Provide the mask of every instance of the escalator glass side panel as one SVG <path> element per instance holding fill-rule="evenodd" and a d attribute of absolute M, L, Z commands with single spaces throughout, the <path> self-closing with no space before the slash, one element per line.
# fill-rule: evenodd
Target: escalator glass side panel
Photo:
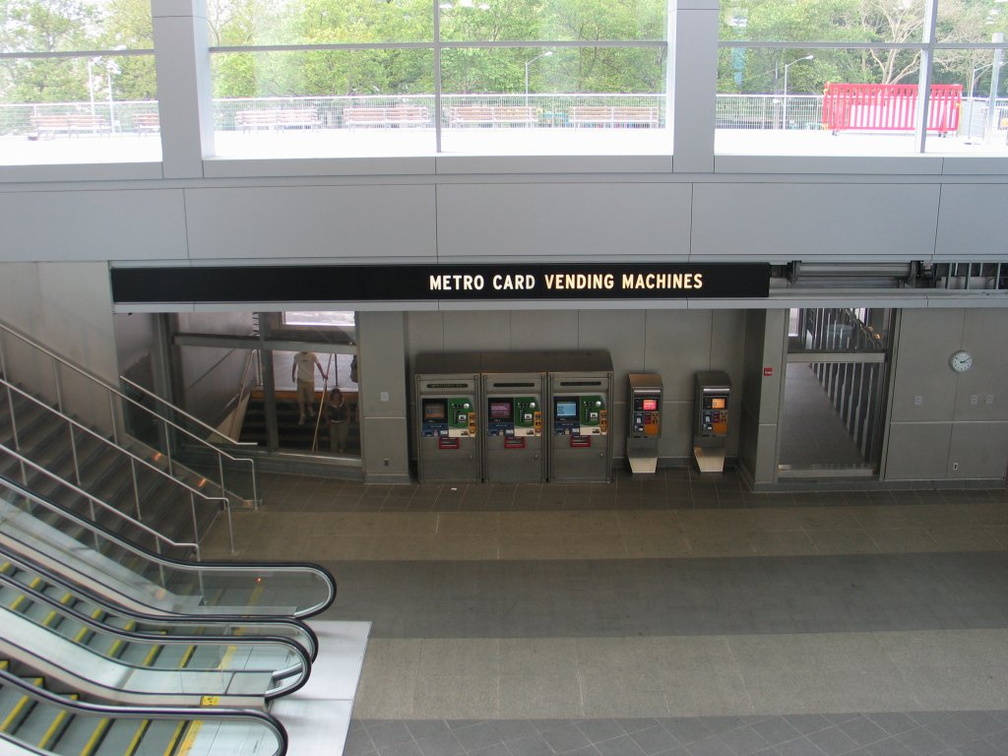
<path fill-rule="evenodd" d="M 336 588 L 331 573 L 318 565 L 290 563 L 257 564 L 182 562 L 158 556 L 131 544 L 0 475 L 0 519 L 5 531 L 4 542 L 21 552 L 44 553 L 77 584 L 95 586 L 95 576 L 101 576 L 101 585 L 109 597 L 128 606 L 145 607 L 156 612 L 174 615 L 238 615 L 250 617 L 288 616 L 307 617 L 322 611 L 333 602 Z M 46 515 L 45 521 L 19 503 L 29 500 Z"/>

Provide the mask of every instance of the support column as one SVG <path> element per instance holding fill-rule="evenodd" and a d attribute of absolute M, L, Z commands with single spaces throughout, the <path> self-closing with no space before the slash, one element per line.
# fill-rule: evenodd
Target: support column
<path fill-rule="evenodd" d="M 214 155 L 214 132 L 208 45 L 209 35 L 205 0 L 152 0 L 155 57 L 164 170 L 164 178 L 201 178 L 203 174 L 203 155 Z"/>
<path fill-rule="evenodd" d="M 678 173 L 711 173 L 714 169 L 714 134 L 715 128 L 719 14 L 718 0 L 680 0 L 671 4 L 668 23 L 669 52 L 667 90 L 670 99 L 669 116 L 672 132 L 673 154 L 673 172 Z"/>
<path fill-rule="evenodd" d="M 359 397 L 361 417 L 361 456 L 364 481 L 368 483 L 410 483 L 409 460 L 409 439 L 410 431 L 407 418 L 407 380 L 404 318 L 402 312 L 359 312 L 357 316 Z"/>

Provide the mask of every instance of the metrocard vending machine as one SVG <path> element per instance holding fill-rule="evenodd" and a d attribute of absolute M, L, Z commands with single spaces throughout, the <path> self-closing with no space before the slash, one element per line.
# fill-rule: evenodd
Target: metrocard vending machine
<path fill-rule="evenodd" d="M 482 438 L 485 480 L 489 482 L 544 482 L 546 471 L 543 444 L 543 396 L 544 374 L 531 373 L 526 375 L 518 374 L 483 374 Z"/>
<path fill-rule="evenodd" d="M 597 358 L 605 369 L 593 370 L 589 369 L 596 360 L 589 358 L 575 359 L 573 367 L 582 366 L 584 370 L 569 370 L 549 373 L 549 428 L 550 450 L 548 478 L 553 482 L 610 482 L 612 459 L 609 412 L 612 402 L 612 376 L 611 361 L 607 353 Z"/>
<path fill-rule="evenodd" d="M 696 373 L 695 386 L 694 432 L 694 454 L 701 473 L 719 473 L 723 472 L 730 421 L 730 411 L 731 383 L 728 374 L 719 370 Z"/>
<path fill-rule="evenodd" d="M 633 474 L 652 474 L 656 472 L 658 457 L 658 446 L 661 435 L 662 419 L 662 394 L 663 388 L 660 376 L 653 374 L 640 374 L 630 373 L 628 377 L 628 407 L 630 413 L 626 446 L 626 456 Z"/>
<path fill-rule="evenodd" d="M 417 453 L 418 479 L 422 482 L 445 481 L 478 482 L 481 478 L 480 458 L 477 429 L 478 412 L 477 397 L 478 375 L 417 373 L 415 377 L 415 409 L 417 432 Z"/>

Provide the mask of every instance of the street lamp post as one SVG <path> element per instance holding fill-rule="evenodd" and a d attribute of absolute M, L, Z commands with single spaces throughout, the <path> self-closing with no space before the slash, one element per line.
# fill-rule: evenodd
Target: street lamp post
<path fill-rule="evenodd" d="M 996 102 L 999 86 L 1000 69 L 1003 63 L 1002 58 L 1003 51 L 1001 47 L 994 48 L 991 78 L 991 86 L 989 99 L 987 132 L 988 140 L 993 138 L 999 125 L 997 117 L 997 106 Z M 992 35 L 992 43 L 998 44 L 1004 42 L 1004 34 L 1001 32 L 997 32 Z"/>
<path fill-rule="evenodd" d="M 782 129 L 787 130 L 788 83 L 788 71 L 791 66 L 797 63 L 814 59 L 814 55 L 810 54 L 784 65 L 783 93 L 782 116 Z"/>
<path fill-rule="evenodd" d="M 525 76 L 524 80 L 525 102 L 525 106 L 529 107 L 529 68 L 532 63 L 542 58 L 552 56 L 554 51 L 548 50 L 541 54 L 525 62 Z"/>

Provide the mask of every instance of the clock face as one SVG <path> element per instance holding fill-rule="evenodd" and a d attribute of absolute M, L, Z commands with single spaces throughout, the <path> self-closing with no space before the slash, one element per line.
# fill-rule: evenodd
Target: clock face
<path fill-rule="evenodd" d="M 970 353 L 962 350 L 961 350 L 954 353 L 950 359 L 950 365 L 953 370 L 960 373 L 969 370 L 972 365 L 973 359 Z"/>

